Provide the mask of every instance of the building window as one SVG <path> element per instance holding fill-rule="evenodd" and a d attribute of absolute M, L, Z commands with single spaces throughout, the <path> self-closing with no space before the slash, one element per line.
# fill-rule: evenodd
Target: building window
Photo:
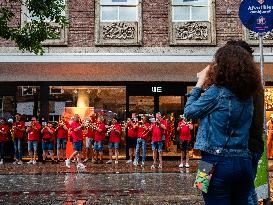
<path fill-rule="evenodd" d="M 61 38 L 51 38 L 43 42 L 43 45 L 67 45 L 68 38 L 67 35 L 68 29 L 66 28 L 62 28 L 57 24 L 53 22 L 50 21 L 50 19 L 45 19 L 44 22 L 50 23 L 54 28 L 57 33 L 59 33 L 59 37 Z M 30 13 L 27 8 L 24 4 L 22 4 L 21 19 L 21 25 L 34 21 L 39 21 L 40 19 L 36 16 Z M 67 11 L 63 11 L 61 15 L 67 15 Z M 67 2 L 66 1 L 68 0 L 62 0 L 62 1 L 65 6 Z"/>
<path fill-rule="evenodd" d="M 209 11 L 208 0 L 172 0 L 172 7 L 173 17 L 173 21 L 209 21 Z"/>
<path fill-rule="evenodd" d="M 170 44 L 179 46 L 184 45 L 216 45 L 216 40 L 215 17 L 215 0 L 170 0 L 170 20 Z"/>
<path fill-rule="evenodd" d="M 138 4 L 137 0 L 102 0 L 100 5 L 101 5 L 100 13 L 101 21 L 104 22 L 111 22 L 111 21 L 115 22 L 120 21 L 138 21 Z"/>
<path fill-rule="evenodd" d="M 95 37 L 96 41 L 96 45 L 122 46 L 141 45 L 142 34 L 141 3 L 139 0 L 96 0 L 96 28 L 96 35 Z"/>

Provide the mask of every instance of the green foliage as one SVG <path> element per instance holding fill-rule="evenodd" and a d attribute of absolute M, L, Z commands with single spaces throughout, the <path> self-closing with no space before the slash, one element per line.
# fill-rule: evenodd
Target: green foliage
<path fill-rule="evenodd" d="M 59 30 L 68 26 L 68 21 L 65 15 L 65 8 L 64 0 L 27 0 L 23 1 L 19 0 L 7 0 L 1 3 L 0 14 L 0 37 L 9 40 L 14 41 L 18 45 L 19 49 L 23 51 L 27 51 L 42 55 L 44 52 L 42 43 L 46 40 L 51 39 L 56 39 L 60 38 L 60 34 Z M 15 19 L 15 5 L 25 6 L 28 12 L 24 13 L 24 14 L 29 20 L 23 23 L 23 25 L 18 25 L 18 27 L 11 26 L 11 22 Z"/>

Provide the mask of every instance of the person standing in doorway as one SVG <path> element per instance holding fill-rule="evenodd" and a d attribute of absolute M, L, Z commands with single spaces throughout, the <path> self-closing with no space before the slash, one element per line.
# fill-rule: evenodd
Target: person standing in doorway
<path fill-rule="evenodd" d="M 36 164 L 36 160 L 38 145 L 38 143 L 40 136 L 41 125 L 38 122 L 36 118 L 37 117 L 32 117 L 28 127 L 27 127 L 26 131 L 28 134 L 28 149 L 30 157 L 31 158 L 29 162 L 26 163 L 28 164 Z"/>
<path fill-rule="evenodd" d="M 94 163 L 97 164 L 103 164 L 103 155 L 104 143 L 106 132 L 106 127 L 104 121 L 104 117 L 99 115 L 97 125 L 95 128 L 94 148 Z"/>
<path fill-rule="evenodd" d="M 55 130 L 51 122 L 48 122 L 41 131 L 42 135 L 43 135 L 42 140 L 43 159 L 42 163 L 43 162 L 44 164 L 46 159 L 47 153 L 48 152 L 49 152 L 51 160 L 52 160 L 52 164 L 54 164 L 54 155 L 53 151 L 54 145 L 54 138 Z"/>
<path fill-rule="evenodd" d="M 10 128 L 5 118 L 0 118 L 0 164 L 1 166 L 4 162 L 5 148 L 5 144 L 8 142 L 9 138 L 9 134 Z"/>
<path fill-rule="evenodd" d="M 57 162 L 59 162 L 61 160 L 65 160 L 66 156 L 66 146 L 68 138 L 69 123 L 66 120 L 64 116 L 62 116 L 60 122 L 59 120 L 58 125 L 56 129 L 57 141 Z"/>
<path fill-rule="evenodd" d="M 141 122 L 140 120 L 138 123 L 138 135 L 136 149 L 136 157 L 133 164 L 136 166 L 138 165 L 140 158 L 140 149 L 142 146 L 142 161 L 141 166 L 144 167 L 146 158 L 146 145 L 149 132 L 149 129 L 150 125 L 148 121 L 146 116 L 142 116 Z"/>
<path fill-rule="evenodd" d="M 183 115 L 180 116 L 181 121 L 178 124 L 177 131 L 179 131 L 179 140 L 181 151 L 181 162 L 179 166 L 179 168 L 183 168 L 185 164 L 186 169 L 187 168 L 189 168 L 189 144 L 191 140 L 191 133 L 190 133 L 193 128 L 193 125 L 191 121 L 187 121 L 187 119 Z"/>
<path fill-rule="evenodd" d="M 22 119 L 22 117 L 18 112 L 15 116 L 15 122 L 13 123 L 11 131 L 12 131 L 12 137 L 14 141 L 15 159 L 14 163 L 12 164 L 17 164 L 21 165 L 23 164 L 22 159 L 22 141 L 24 136 L 25 128 L 25 123 Z"/>
<path fill-rule="evenodd" d="M 70 127 L 71 131 L 71 135 L 73 140 L 73 148 L 74 152 L 71 155 L 66 161 L 65 159 L 65 163 L 68 168 L 70 168 L 70 163 L 72 158 L 77 157 L 77 169 L 83 169 L 86 167 L 81 163 L 83 144 L 83 125 L 80 120 L 80 116 L 77 114 L 76 113 L 73 117 L 73 120 Z"/>
<path fill-rule="evenodd" d="M 110 130 L 108 130 L 110 136 L 109 139 L 109 146 L 108 144 L 109 152 L 109 161 L 105 162 L 108 164 L 111 164 L 112 162 L 113 149 L 115 149 L 115 164 L 119 163 L 118 162 L 119 151 L 121 138 L 121 134 L 122 130 L 121 126 L 118 121 L 117 117 L 113 117 L 112 122 L 112 126 L 111 124 Z"/>
<path fill-rule="evenodd" d="M 161 114 L 160 112 L 156 113 L 156 117 L 155 122 L 153 122 L 151 127 L 150 130 L 152 133 L 152 141 L 153 159 L 153 164 L 150 168 L 155 169 L 157 166 L 157 152 L 159 156 L 159 161 L 158 168 L 161 169 L 162 169 L 162 165 L 163 159 L 162 161 L 163 143 L 163 138 L 166 128 L 165 120 L 162 119 Z"/>
<path fill-rule="evenodd" d="M 135 152 L 137 141 L 137 136 L 138 132 L 137 129 L 137 125 L 138 119 L 136 113 L 132 113 L 132 118 L 130 119 L 128 119 L 128 121 L 126 125 L 126 127 L 128 130 L 128 134 L 127 139 L 129 150 L 129 159 L 126 163 L 128 164 L 133 163 L 133 159 Z"/>

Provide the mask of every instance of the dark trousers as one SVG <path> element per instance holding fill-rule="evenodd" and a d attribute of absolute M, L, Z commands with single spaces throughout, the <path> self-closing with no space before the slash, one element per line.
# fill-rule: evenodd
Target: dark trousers
<path fill-rule="evenodd" d="M 4 155 L 5 151 L 4 148 L 5 150 L 5 142 L 0 142 L 0 159 L 4 159 Z"/>
<path fill-rule="evenodd" d="M 201 158 L 207 162 L 213 163 L 217 162 L 215 172 L 211 180 L 209 187 L 208 193 L 203 193 L 203 197 L 206 205 L 248 205 L 248 199 L 250 192 L 254 187 L 254 181 L 252 169 L 252 163 L 250 158 L 236 157 L 224 157 L 213 155 L 205 155 Z"/>

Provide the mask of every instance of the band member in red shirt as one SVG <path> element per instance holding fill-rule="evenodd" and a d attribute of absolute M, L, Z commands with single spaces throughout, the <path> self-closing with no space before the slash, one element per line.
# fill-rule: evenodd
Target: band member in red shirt
<path fill-rule="evenodd" d="M 136 157 L 134 161 L 134 165 L 137 166 L 139 162 L 140 154 L 140 147 L 142 147 L 142 161 L 141 166 L 143 167 L 145 162 L 146 156 L 146 146 L 148 135 L 150 131 L 149 130 L 150 124 L 147 120 L 147 118 L 146 116 L 142 116 L 141 119 L 142 120 L 138 122 L 137 135 L 136 155 Z"/>
<path fill-rule="evenodd" d="M 4 119 L 6 118 L 0 118 L 0 164 L 2 165 L 4 162 L 4 155 L 6 141 L 7 143 L 9 139 L 9 134 L 10 128 L 6 120 Z"/>
<path fill-rule="evenodd" d="M 103 145 L 105 138 L 106 131 L 106 127 L 104 121 L 104 117 L 99 115 L 97 125 L 95 128 L 94 149 L 94 163 L 97 164 L 101 164 L 103 163 L 102 159 L 103 155 Z M 99 161 L 98 158 L 98 154 L 99 156 Z"/>
<path fill-rule="evenodd" d="M 28 134 L 28 149 L 30 157 L 31 158 L 29 162 L 26 163 L 28 164 L 36 164 L 36 160 L 38 144 L 39 139 L 40 135 L 41 126 L 38 122 L 36 118 L 37 117 L 32 117 L 29 125 L 26 130 L 26 131 Z"/>
<path fill-rule="evenodd" d="M 21 115 L 18 112 L 15 116 L 15 122 L 13 123 L 11 131 L 12 131 L 12 137 L 14 141 L 15 158 L 16 158 L 14 163 L 12 164 L 19 164 L 19 165 L 23 164 L 22 159 L 22 142 L 25 130 L 25 123 L 22 119 Z"/>
<path fill-rule="evenodd" d="M 72 138 L 73 140 L 73 147 L 74 151 L 70 157 L 66 160 L 65 161 L 67 167 L 70 168 L 70 163 L 71 159 L 77 156 L 77 169 L 84 169 L 85 167 L 81 162 L 82 153 L 83 145 L 83 125 L 80 120 L 80 116 L 77 114 L 76 113 L 73 117 L 73 120 L 70 126 Z"/>
<path fill-rule="evenodd" d="M 118 162 L 119 149 L 120 145 L 122 129 L 120 124 L 118 123 L 118 119 L 115 117 L 113 117 L 112 122 L 112 124 L 108 131 L 107 131 L 109 134 L 110 135 L 108 149 L 109 147 L 109 156 L 110 160 L 105 163 L 110 164 L 112 163 L 112 159 L 113 151 L 111 150 L 115 149 L 115 164 L 119 163 Z"/>
<path fill-rule="evenodd" d="M 187 119 L 183 116 L 185 115 L 182 115 L 180 116 L 181 120 L 178 124 L 177 131 L 179 131 L 180 140 L 181 156 L 181 163 L 179 166 L 179 168 L 183 168 L 184 165 L 184 163 L 186 168 L 190 167 L 189 166 L 189 149 L 188 151 L 189 144 L 191 140 L 191 135 L 190 130 L 194 129 L 193 128 L 193 125 L 191 121 L 187 121 Z M 186 159 L 185 164 L 184 162 L 184 159 Z"/>
<path fill-rule="evenodd" d="M 60 122 L 59 120 L 58 125 L 56 129 L 57 139 L 57 161 L 60 161 L 58 160 L 63 159 L 64 161 L 66 154 L 66 146 L 68 138 L 68 134 L 69 124 L 67 120 L 66 120 L 64 116 L 62 116 Z"/>
<path fill-rule="evenodd" d="M 158 168 L 162 169 L 162 155 L 163 141 L 166 128 L 166 121 L 162 119 L 161 114 L 160 112 L 156 113 L 156 121 L 152 123 L 152 125 L 150 129 L 151 132 L 152 130 L 152 142 L 153 158 L 154 162 L 152 166 L 151 167 L 152 169 L 156 168 L 157 152 L 159 153 L 159 163 Z"/>
<path fill-rule="evenodd" d="M 87 130 L 86 139 L 86 157 L 84 161 L 82 162 L 86 162 L 91 158 L 94 163 L 93 158 L 94 152 L 93 154 L 92 144 L 94 143 L 95 133 L 95 128 L 97 125 L 97 117 L 96 113 L 93 113 L 87 121 L 85 127 L 86 125 Z"/>
<path fill-rule="evenodd" d="M 55 130 L 50 122 L 48 122 L 41 131 L 42 135 L 43 135 L 42 140 L 43 159 L 43 163 L 45 163 L 45 159 L 48 151 L 49 153 L 53 164 L 54 162 L 54 156 L 53 152 L 54 144 L 54 136 Z"/>
<path fill-rule="evenodd" d="M 135 153 L 136 143 L 137 145 L 137 135 L 138 133 L 137 128 L 137 124 L 138 120 L 136 114 L 137 113 L 132 113 L 132 118 L 130 119 L 128 119 L 128 121 L 126 125 L 126 127 L 128 130 L 128 136 L 127 141 L 129 149 L 129 160 L 125 163 L 132 163 L 133 161 L 133 157 Z"/>

